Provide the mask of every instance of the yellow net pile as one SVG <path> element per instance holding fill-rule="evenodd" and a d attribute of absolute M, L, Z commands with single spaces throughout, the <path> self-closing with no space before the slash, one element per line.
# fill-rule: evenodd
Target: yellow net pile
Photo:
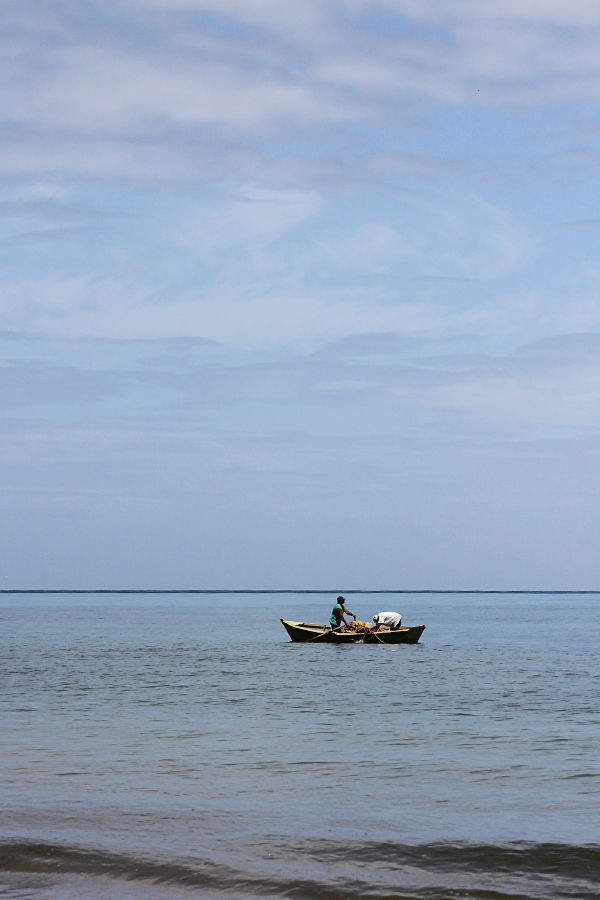
<path fill-rule="evenodd" d="M 358 620 L 348 624 L 348 629 L 355 632 L 359 633 L 363 633 L 369 630 L 370 626 L 369 623 Z"/>

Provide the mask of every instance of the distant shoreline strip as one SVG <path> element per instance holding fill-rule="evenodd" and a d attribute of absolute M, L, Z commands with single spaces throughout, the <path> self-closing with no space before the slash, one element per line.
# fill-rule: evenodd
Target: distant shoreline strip
<path fill-rule="evenodd" d="M 326 590 L 322 589 L 267 589 L 263 590 L 249 589 L 94 589 L 0 589 L 0 594 L 32 594 L 105 595 L 111 594 L 130 595 L 156 595 L 160 594 L 189 595 L 197 594 L 216 595 L 238 594 L 247 595 L 276 594 L 314 595 L 333 594 L 419 594 L 480 595 L 484 594 L 503 595 L 600 595 L 600 590 L 495 590 L 419 589 L 415 590 L 405 589 L 379 590 L 345 589 L 341 591 L 337 589 Z"/>

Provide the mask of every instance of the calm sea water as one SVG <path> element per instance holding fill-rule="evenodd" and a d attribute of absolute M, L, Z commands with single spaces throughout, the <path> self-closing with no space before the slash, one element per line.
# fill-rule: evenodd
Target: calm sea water
<path fill-rule="evenodd" d="M 335 595 L 199 595 L 7 596 L 0 597 L 0 897 L 114 900 L 195 897 L 382 898 L 600 897 L 600 661 L 600 597 L 507 595 L 348 595 L 348 606 L 364 620 L 382 609 L 398 609 L 405 624 L 427 624 L 421 643 L 414 646 L 291 644 L 278 617 L 327 621 Z"/>

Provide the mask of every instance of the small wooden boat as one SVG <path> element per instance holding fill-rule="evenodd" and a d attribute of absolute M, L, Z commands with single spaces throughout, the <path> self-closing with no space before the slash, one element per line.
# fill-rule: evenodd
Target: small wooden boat
<path fill-rule="evenodd" d="M 285 620 L 281 618 L 280 620 L 293 642 L 304 642 L 359 643 L 357 642 L 392 644 L 406 643 L 411 644 L 417 643 L 425 629 L 425 625 L 402 627 L 392 631 L 364 632 L 332 632 L 326 625 Z"/>

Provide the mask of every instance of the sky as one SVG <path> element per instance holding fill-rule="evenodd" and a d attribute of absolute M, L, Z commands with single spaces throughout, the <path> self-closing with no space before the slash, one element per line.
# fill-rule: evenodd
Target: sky
<path fill-rule="evenodd" d="M 0 17 L 0 476 L 2 491 L 0 588 L 600 590 L 600 145 L 600 4 L 588 0 L 166 0 L 4 0 Z"/>

